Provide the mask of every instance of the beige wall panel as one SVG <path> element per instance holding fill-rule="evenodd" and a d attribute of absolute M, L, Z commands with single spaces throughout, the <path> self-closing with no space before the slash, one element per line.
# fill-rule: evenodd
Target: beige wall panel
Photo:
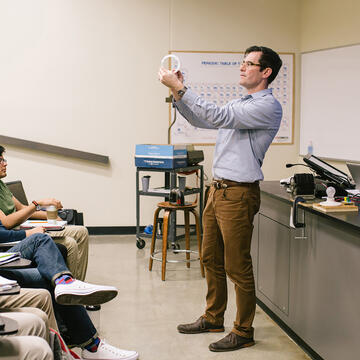
<path fill-rule="evenodd" d="M 87 225 L 98 226 L 135 225 L 135 177 L 134 154 L 135 144 L 143 142 L 166 143 L 168 112 L 164 99 L 167 92 L 157 81 L 157 72 L 161 57 L 169 50 L 169 2 L 165 0 L 146 1 L 97 0 L 63 1 L 8 1 L 0 2 L 0 39 L 5 56 L 0 71 L 0 116 L 2 120 L 2 134 L 108 155 L 110 159 L 110 167 L 10 147 L 6 155 L 9 160 L 7 180 L 22 179 L 30 199 L 51 196 L 60 197 L 65 207 L 74 207 L 84 211 Z M 148 210 L 152 217 L 153 203 Z"/>
<path fill-rule="evenodd" d="M 340 1 L 334 0 L 303 0 L 301 4 L 301 52 L 348 45 L 360 42 L 360 23 L 359 19 L 360 7 L 360 2 L 357 0 L 344 0 Z"/>
<path fill-rule="evenodd" d="M 280 52 L 298 52 L 299 36 L 300 12 L 299 1 L 274 1 L 258 0 L 254 1 L 230 0 L 219 1 L 215 0 L 203 0 L 197 1 L 185 0 L 180 2 L 172 0 L 171 15 L 171 50 L 209 51 L 244 51 L 247 47 L 255 44 L 268 46 Z M 298 83 L 299 65 L 296 57 L 295 97 L 294 101 L 295 105 L 294 140 L 294 145 L 272 145 L 267 153 L 263 167 L 264 176 L 266 180 L 276 180 L 290 175 L 284 164 L 296 161 L 298 154 L 299 127 L 298 98 L 299 90 Z M 205 172 L 211 176 L 213 147 L 203 147 L 205 154 Z"/>
<path fill-rule="evenodd" d="M 274 1 L 262 0 L 249 1 L 239 0 L 200 0 L 196 1 L 185 0 L 181 1 L 172 1 L 172 18 L 171 25 L 173 30 L 171 39 L 174 49 L 185 50 L 208 50 L 231 51 L 243 51 L 249 46 L 256 44 L 264 44 L 279 51 L 292 52 L 298 51 L 299 26 L 300 22 L 299 13 L 299 1 L 278 0 Z"/>
<path fill-rule="evenodd" d="M 6 155 L 9 160 L 7 180 L 22 179 L 30 200 L 50 196 L 58 197 L 66 207 L 73 207 L 84 211 L 86 224 L 92 226 L 135 226 L 135 180 L 134 149 L 136 143 L 167 143 L 168 107 L 164 100 L 169 92 L 156 80 L 160 59 L 170 50 L 206 50 L 241 51 L 253 43 L 269 45 L 279 51 L 299 52 L 299 1 L 278 0 L 270 1 L 265 0 L 185 1 L 177 2 L 170 0 L 50 0 L 1 0 L 0 5 L 0 38 L 3 56 L 0 71 L 0 116 L 2 123 L 2 134 L 110 156 L 110 165 L 106 166 L 10 147 Z M 279 179 L 287 174 L 284 164 L 298 158 L 298 131 L 295 130 L 295 145 L 272 146 L 266 156 L 264 171 L 266 180 Z M 155 204 L 159 199 L 145 197 L 142 201 L 142 225 L 151 223 Z M 213 146 L 205 147 L 205 171 L 211 178 L 211 169 Z M 152 174 L 152 184 L 161 186 L 163 177 L 159 174 Z"/>

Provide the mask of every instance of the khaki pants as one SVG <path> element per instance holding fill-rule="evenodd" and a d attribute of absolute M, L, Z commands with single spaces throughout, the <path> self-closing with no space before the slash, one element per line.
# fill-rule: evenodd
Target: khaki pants
<path fill-rule="evenodd" d="M 48 343 L 44 340 L 48 338 L 48 329 L 41 317 L 47 317 L 40 309 L 30 308 L 24 309 L 20 312 L 16 312 L 2 313 L 3 316 L 10 318 L 16 321 L 18 325 L 18 332 L 11 336 L 0 336 L 0 359 L 13 360 L 53 360 L 53 355 Z"/>
<path fill-rule="evenodd" d="M 22 308 L 37 308 L 30 311 L 34 313 L 42 318 L 48 327 L 52 328 L 58 332 L 58 329 L 52 305 L 52 302 L 50 294 L 47 290 L 43 289 L 21 289 L 19 294 L 13 295 L 8 295 L 0 296 L 0 312 L 18 311 L 19 312 L 29 312 L 28 309 L 23 310 Z M 47 316 L 41 316 L 43 311 Z M 41 312 L 37 311 L 37 309 L 43 310 Z"/>
<path fill-rule="evenodd" d="M 208 289 L 206 299 L 207 305 L 204 317 L 210 322 L 217 325 L 223 325 L 225 312 L 227 304 L 227 275 L 235 286 L 237 312 L 233 330 L 238 335 L 249 338 L 253 337 L 253 329 L 252 325 L 255 313 L 256 301 L 252 262 L 250 253 L 254 214 L 258 212 L 260 204 L 260 192 L 258 183 L 229 187 L 225 189 L 216 189 L 213 185 L 210 189 L 208 199 L 203 216 L 203 225 L 204 231 L 202 249 L 203 262 L 206 272 L 206 278 Z"/>
<path fill-rule="evenodd" d="M 7 360 L 53 360 L 53 354 L 50 347 L 46 341 L 42 338 L 35 336 L 18 336 L 14 337 L 0 338 L 0 359 Z"/>
<path fill-rule="evenodd" d="M 81 280 L 85 280 L 88 262 L 88 257 L 89 235 L 86 227 L 82 226 L 69 225 L 65 227 L 65 229 L 61 231 L 53 231 L 48 234 L 53 238 L 55 242 L 62 244 L 66 247 L 68 251 L 67 258 L 67 265 L 72 274 L 76 279 Z"/>

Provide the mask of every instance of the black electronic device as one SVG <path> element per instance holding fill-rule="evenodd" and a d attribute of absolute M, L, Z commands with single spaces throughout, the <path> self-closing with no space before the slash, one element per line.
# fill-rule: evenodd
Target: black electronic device
<path fill-rule="evenodd" d="M 170 193 L 170 204 L 184 206 L 185 204 L 184 192 L 178 189 L 172 189 Z"/>
<path fill-rule="evenodd" d="M 316 178 L 315 181 L 315 196 L 318 198 L 327 197 L 326 190 L 329 187 L 333 187 L 335 190 L 335 196 L 348 196 L 348 193 L 345 188 L 340 185 L 330 181 L 321 179 L 322 178 Z"/>
<path fill-rule="evenodd" d="M 310 199 L 314 199 L 315 195 L 315 185 L 314 178 L 313 174 L 307 173 L 304 173 L 300 174 L 294 174 L 290 181 L 290 189 L 293 196 L 302 196 L 303 198 Z"/>
<path fill-rule="evenodd" d="M 187 156 L 188 166 L 196 165 L 202 161 L 204 160 L 204 154 L 202 150 L 188 150 L 187 152 Z"/>
<path fill-rule="evenodd" d="M 346 189 L 354 189 L 355 185 L 354 183 L 347 174 L 341 171 L 329 164 L 324 161 L 313 155 L 307 154 L 303 159 L 306 164 L 313 170 L 315 171 L 319 178 L 327 181 L 332 184 L 334 184 L 341 189 L 345 190 Z"/>

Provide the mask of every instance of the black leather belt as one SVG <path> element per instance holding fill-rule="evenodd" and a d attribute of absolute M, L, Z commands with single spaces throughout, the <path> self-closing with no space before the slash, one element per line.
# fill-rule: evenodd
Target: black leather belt
<path fill-rule="evenodd" d="M 217 189 L 225 189 L 230 187 L 239 186 L 248 186 L 258 185 L 260 181 L 256 181 L 252 183 L 246 182 L 238 182 L 230 180 L 223 179 L 219 180 L 214 179 L 211 184 L 213 186 Z"/>

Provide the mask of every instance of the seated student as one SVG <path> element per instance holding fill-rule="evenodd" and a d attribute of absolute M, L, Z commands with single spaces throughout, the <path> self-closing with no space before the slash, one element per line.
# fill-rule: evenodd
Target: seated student
<path fill-rule="evenodd" d="M 60 318 L 66 328 L 67 332 L 64 338 L 69 347 L 76 346 L 82 348 L 82 359 L 101 359 L 105 360 L 110 359 L 135 360 L 138 356 L 137 352 L 119 349 L 106 343 L 99 338 L 96 330 L 84 307 L 77 305 L 62 305 L 53 300 L 55 315 Z M 88 302 L 90 301 L 81 301 L 81 296 L 71 291 L 66 292 L 66 287 L 72 285 L 66 283 L 69 279 L 63 278 L 65 284 L 59 284 L 54 288 L 52 281 L 54 277 L 49 269 L 46 269 L 49 265 L 45 262 L 42 267 L 33 268 L 21 269 L 0 269 L 0 274 L 10 279 L 17 280 L 20 286 L 24 287 L 43 288 L 49 290 L 53 299 L 62 302 L 70 302 L 75 299 L 75 303 Z M 59 251 L 47 235 L 38 233 L 31 236 L 7 251 L 19 251 L 28 257 L 34 259 L 37 263 L 41 257 L 45 257 L 46 251 L 43 249 L 47 249 L 47 257 L 51 259 L 56 259 L 57 264 L 64 264 Z M 0 227 L 0 240 L 6 234 L 13 231 L 7 230 L 3 227 Z M 61 285 L 61 291 L 55 291 Z M 62 300 L 58 295 L 65 295 Z M 56 271 L 64 271 L 62 267 Z M 70 278 L 73 283 L 77 281 Z M 13 232 L 10 236 L 16 236 Z M 20 249 L 25 246 L 22 252 Z M 42 250 L 35 250 L 40 247 Z M 34 255 L 25 254 L 27 252 Z"/>
<path fill-rule="evenodd" d="M 19 294 L 5 295 L 0 296 L 0 315 L 4 312 L 14 312 L 12 311 L 21 312 L 31 312 L 43 319 L 47 326 L 57 331 L 58 331 L 58 328 L 53 309 L 51 296 L 48 290 L 42 289 L 31 289 L 21 288 Z"/>
<path fill-rule="evenodd" d="M 0 181 L 0 220 L 7 229 L 11 229 L 21 224 L 29 218 L 36 219 L 46 219 L 46 212 L 39 210 L 43 207 L 53 205 L 58 209 L 62 208 L 61 202 L 53 198 L 34 201 L 27 206 L 23 204 L 17 199 L 13 195 L 1 179 Z M 50 234 L 55 241 L 66 246 L 68 252 L 67 259 L 67 263 L 70 270 L 75 277 L 80 280 L 85 280 L 88 261 L 88 240 L 89 236 L 86 227 L 82 226 L 67 225 L 63 231 L 50 232 Z M 0 179 L 7 177 L 7 160 L 2 156 L 6 149 L 0 145 Z"/>
<path fill-rule="evenodd" d="M 21 289 L 19 294 L 6 295 L 0 296 L 0 313 L 4 318 L 16 321 L 18 330 L 16 334 L 0 336 L 0 359 L 8 360 L 13 359 L 64 359 L 62 352 L 58 346 L 54 345 L 54 341 L 50 336 L 50 327 L 58 333 L 56 321 L 54 315 L 50 293 L 46 290 L 42 289 Z"/>
<path fill-rule="evenodd" d="M 53 353 L 47 341 L 48 333 L 45 323 L 42 319 L 33 313 L 19 312 L 6 312 L 2 314 L 18 323 L 18 332 L 13 336 L 0 336 L 0 359 L 9 360 L 9 359 L 26 360 L 54 360 Z"/>
<path fill-rule="evenodd" d="M 46 290 L 42 289 L 21 289 L 19 294 L 7 295 L 0 296 L 0 315 L 15 320 L 18 325 L 18 332 L 13 336 L 0 336 L 0 359 L 53 359 L 53 354 L 47 342 L 49 341 L 49 326 L 55 330 L 58 331 L 52 305 L 50 293 Z"/>
<path fill-rule="evenodd" d="M 61 254 L 57 247 L 49 235 L 40 232 L 44 232 L 43 228 L 39 227 L 37 231 L 41 231 L 27 237 L 6 252 L 20 252 L 21 257 L 35 262 L 38 270 L 42 277 L 52 283 L 55 288 L 55 300 L 61 304 L 72 304 L 93 305 L 105 303 L 113 299 L 117 294 L 117 289 L 112 286 L 95 285 L 83 282 L 74 278 L 67 267 Z M 8 237 L 8 234 L 17 231 L 5 229 L 0 222 L 0 238 Z"/>

